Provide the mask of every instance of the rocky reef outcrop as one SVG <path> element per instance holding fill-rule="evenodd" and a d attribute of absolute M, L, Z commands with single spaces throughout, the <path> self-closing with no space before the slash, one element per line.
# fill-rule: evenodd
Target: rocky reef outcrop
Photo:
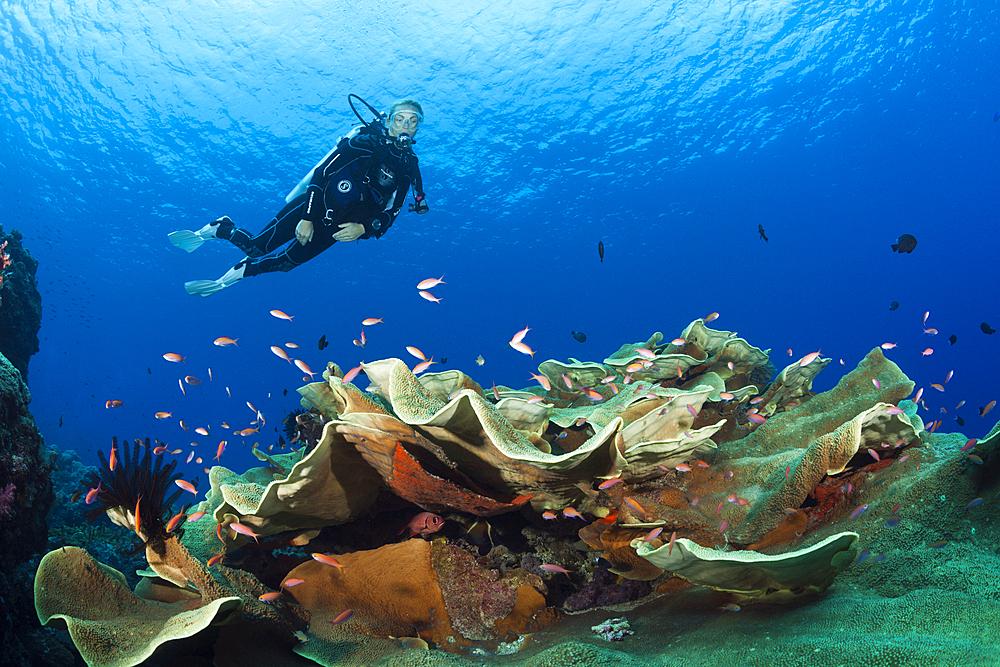
<path fill-rule="evenodd" d="M 35 277 L 38 261 L 30 255 L 21 243 L 22 235 L 17 229 L 6 234 L 0 224 L 0 351 L 20 373 L 23 381 L 27 382 L 28 363 L 31 356 L 39 350 L 38 332 L 41 324 L 41 298 Z"/>

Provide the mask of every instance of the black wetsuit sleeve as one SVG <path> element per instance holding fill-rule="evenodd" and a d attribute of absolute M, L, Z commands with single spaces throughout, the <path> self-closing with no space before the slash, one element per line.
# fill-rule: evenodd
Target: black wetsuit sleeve
<path fill-rule="evenodd" d="M 306 192 L 307 197 L 305 206 L 303 210 L 303 217 L 318 225 L 324 218 L 326 214 L 326 207 L 324 197 L 324 192 L 335 175 L 357 161 L 370 158 L 374 151 L 374 146 L 371 136 L 360 134 L 352 137 L 348 136 L 341 140 L 335 150 L 314 170 L 312 178 Z"/>

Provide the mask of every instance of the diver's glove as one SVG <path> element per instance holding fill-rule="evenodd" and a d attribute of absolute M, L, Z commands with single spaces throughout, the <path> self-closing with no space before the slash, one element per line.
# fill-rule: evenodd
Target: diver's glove
<path fill-rule="evenodd" d="M 426 195 L 420 194 L 415 196 L 415 203 L 409 204 L 409 211 L 419 214 L 423 214 L 429 211 L 429 207 L 426 201 Z"/>
<path fill-rule="evenodd" d="M 347 222 L 339 225 L 340 230 L 333 234 L 333 239 L 339 242 L 349 242 L 354 241 L 361 237 L 365 232 L 365 226 L 359 223 Z"/>
<path fill-rule="evenodd" d="M 302 219 L 296 226 L 295 231 L 295 236 L 297 240 L 302 246 L 312 240 L 314 233 L 314 226 L 312 222 L 306 219 Z"/>

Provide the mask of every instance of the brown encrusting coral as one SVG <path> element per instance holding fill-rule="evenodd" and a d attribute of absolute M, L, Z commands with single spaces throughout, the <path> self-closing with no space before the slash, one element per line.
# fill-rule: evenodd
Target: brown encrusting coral
<path fill-rule="evenodd" d="M 157 607 L 157 628 L 184 626 L 206 641 L 202 617 L 226 612 L 234 599 L 244 612 L 213 641 L 217 663 L 236 662 L 254 646 L 274 656 L 285 647 L 322 664 L 370 664 L 403 647 L 433 648 L 473 655 L 510 652 L 524 645 L 525 637 L 575 612 L 647 601 L 658 595 L 703 605 L 705 589 L 726 592 L 732 599 L 778 602 L 818 595 L 852 562 L 857 547 L 887 515 L 886 501 L 909 494 L 929 437 L 909 397 L 914 384 L 876 348 L 831 391 L 814 395 L 811 382 L 829 361 L 816 355 L 787 367 L 771 382 L 774 370 L 766 354 L 730 332 L 711 330 L 699 319 L 668 344 L 658 332 L 644 343 L 625 346 L 603 362 L 545 361 L 539 368 L 542 387 L 486 391 L 459 370 L 416 377 L 399 358 L 364 364 L 367 392 L 330 363 L 323 380 L 301 388 L 303 405 L 324 430 L 300 450 L 272 456 L 256 452 L 265 465 L 239 474 L 218 466 L 210 472 L 211 488 L 195 509 L 207 514 L 147 551 L 150 570 L 138 596 L 183 599 L 202 621 L 182 621 L 175 609 Z M 74 589 L 47 575 L 38 615 L 73 622 Z M 432 518 L 434 528 L 404 537 L 405 525 Z M 111 629 L 98 623 L 92 642 L 109 641 Z M 995 437 L 977 450 L 992 465 Z M 159 644 L 184 633 L 156 630 Z M 150 647 L 134 645 L 128 655 L 149 655 Z"/>

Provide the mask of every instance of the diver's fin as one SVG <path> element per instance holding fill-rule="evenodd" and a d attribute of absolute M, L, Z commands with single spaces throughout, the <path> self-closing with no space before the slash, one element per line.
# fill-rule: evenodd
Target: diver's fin
<path fill-rule="evenodd" d="M 205 239 L 197 232 L 186 230 L 178 230 L 168 234 L 168 238 L 172 244 L 190 253 L 197 249 L 204 243 Z"/>
<path fill-rule="evenodd" d="M 185 282 L 184 287 L 188 294 L 193 295 L 198 295 L 206 297 L 227 287 L 223 283 L 217 280 L 197 280 Z"/>

